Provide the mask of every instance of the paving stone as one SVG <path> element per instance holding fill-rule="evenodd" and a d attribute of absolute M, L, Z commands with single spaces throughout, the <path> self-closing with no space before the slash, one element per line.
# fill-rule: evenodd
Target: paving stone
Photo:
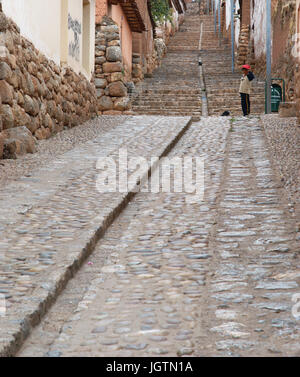
<path fill-rule="evenodd" d="M 281 282 L 275 281 L 273 282 L 261 282 L 254 288 L 257 289 L 278 290 L 283 289 L 288 289 L 297 288 L 298 286 L 297 282 L 293 281 L 289 282 Z"/>
<path fill-rule="evenodd" d="M 299 292 L 299 256 L 295 232 L 295 219 L 288 210 L 287 202 L 273 172 L 259 118 L 255 116 L 248 118 L 236 116 L 230 133 L 230 118 L 210 116 L 193 123 L 169 153 L 167 157 L 205 156 L 205 188 L 203 201 L 194 203 L 186 200 L 189 195 L 184 192 L 139 192 L 109 228 L 97 244 L 93 253 L 66 288 L 40 325 L 33 332 L 19 355 L 34 353 L 39 344 L 45 351 L 60 350 L 64 356 L 93 355 L 102 357 L 133 356 L 270 356 L 272 349 L 281 351 L 280 355 L 289 356 L 299 353 L 299 324 L 291 313 L 293 295 Z M 19 235 L 21 243 L 15 244 L 15 232 L 6 232 L 7 227 L 13 229 L 32 229 L 46 234 L 59 223 L 59 232 L 67 237 L 90 228 L 91 213 L 103 214 L 103 207 L 110 211 L 114 195 L 92 196 L 96 173 L 90 174 L 91 165 L 95 163 L 95 150 L 90 143 L 86 148 L 73 154 L 73 163 L 83 158 L 81 179 L 76 179 L 77 168 L 68 176 L 72 189 L 56 196 L 52 207 L 46 205 L 38 210 L 34 205 L 25 217 L 33 223 L 0 223 L 5 229 L 5 239 L 0 241 L 0 247 L 5 241 L 15 245 L 12 251 L 17 258 L 21 255 L 27 258 L 14 264 L 14 274 L 5 260 L 1 279 L 7 280 L 18 287 L 32 289 L 33 275 L 25 275 L 33 254 L 26 252 L 27 245 L 34 245 L 28 234 Z M 181 120 L 137 117 L 124 124 L 102 141 L 95 140 L 95 144 L 106 155 L 117 155 L 117 147 L 128 146 L 130 155 L 149 156 L 162 149 L 160 144 L 182 129 Z M 210 111 L 215 112 L 222 108 L 217 100 L 219 88 L 234 89 L 240 77 L 225 74 L 230 66 L 230 50 L 226 44 L 217 47 L 212 16 L 202 16 L 204 33 L 202 54 L 205 62 L 209 96 L 216 95 L 216 104 L 210 96 Z M 32 237 L 39 242 L 35 245 L 38 258 L 40 253 L 55 252 L 50 259 L 56 263 L 43 273 L 43 277 L 59 263 L 64 264 L 65 260 L 60 255 L 63 245 L 69 245 L 70 240 L 46 241 L 50 249 L 45 249 L 40 238 Z M 200 26 L 198 16 L 192 15 L 185 27 L 194 29 L 193 39 L 199 42 Z M 240 106 L 238 93 L 230 97 L 235 114 Z M 193 57 L 196 68 L 199 50 L 188 53 L 187 60 Z M 263 85 L 258 83 L 257 98 L 263 91 Z M 24 300 L 21 295 L 21 304 L 30 305 L 30 299 Z M 82 222 L 79 228 L 73 227 L 79 218 Z M 45 226 L 50 217 L 56 224 Z M 32 184 L 39 201 L 38 188 Z M 21 279 L 14 280 L 15 270 Z M 92 333 L 97 328 L 106 332 Z M 218 83 L 214 71 L 219 73 Z M 178 48 L 175 41 L 171 48 Z M 222 66 L 214 66 L 218 60 Z"/>

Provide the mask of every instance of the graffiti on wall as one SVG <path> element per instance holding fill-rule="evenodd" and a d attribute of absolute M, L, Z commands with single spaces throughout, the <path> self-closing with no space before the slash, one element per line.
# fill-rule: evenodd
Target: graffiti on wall
<path fill-rule="evenodd" d="M 73 31 L 74 35 L 74 40 L 69 42 L 69 55 L 73 57 L 76 61 L 80 62 L 80 40 L 79 38 L 82 32 L 82 28 L 81 23 L 77 20 L 73 20 L 73 19 L 69 13 L 68 16 L 68 29 Z"/>

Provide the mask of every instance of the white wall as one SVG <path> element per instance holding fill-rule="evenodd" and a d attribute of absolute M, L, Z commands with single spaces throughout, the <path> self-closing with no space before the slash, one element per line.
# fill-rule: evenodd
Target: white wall
<path fill-rule="evenodd" d="M 90 38 L 86 42 L 89 47 L 84 49 L 85 53 L 89 52 L 88 67 L 83 68 L 83 45 L 82 41 L 83 35 L 83 0 L 2 0 L 3 11 L 9 17 L 13 19 L 20 28 L 21 34 L 35 45 L 35 47 L 43 53 L 50 59 L 54 60 L 56 64 L 64 63 L 72 67 L 76 73 L 83 72 L 89 79 L 94 69 L 95 39 L 95 0 L 85 0 L 85 2 L 90 2 Z"/>
<path fill-rule="evenodd" d="M 254 40 L 255 52 L 255 57 L 257 58 L 266 53 L 266 1 L 255 1 L 255 5 L 253 9 L 251 2 L 251 25 L 255 24 L 255 28 L 252 31 L 252 36 Z"/>
<path fill-rule="evenodd" d="M 82 14 L 83 16 L 82 7 L 82 0 L 72 0 L 68 2 L 68 64 L 75 68 L 76 73 L 80 70 L 82 63 L 82 35 L 83 31 Z"/>
<path fill-rule="evenodd" d="M 2 0 L 2 5 L 4 13 L 9 17 L 13 19 L 20 28 L 21 34 L 35 45 L 35 47 L 45 54 L 49 58 L 53 60 L 58 64 L 60 63 L 60 30 L 61 20 L 60 16 L 61 6 L 61 0 Z"/>
<path fill-rule="evenodd" d="M 235 42 L 237 46 L 239 46 L 239 42 L 240 28 L 240 20 L 238 17 L 235 21 Z M 239 1 L 237 0 L 235 2 L 236 10 L 236 14 L 240 8 Z"/>
<path fill-rule="evenodd" d="M 228 30 L 230 26 L 231 22 L 231 0 L 226 0 L 226 30 Z"/>

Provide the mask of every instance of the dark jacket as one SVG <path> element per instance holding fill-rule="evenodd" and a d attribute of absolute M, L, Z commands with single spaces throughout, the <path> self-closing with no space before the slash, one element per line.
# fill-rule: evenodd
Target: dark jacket
<path fill-rule="evenodd" d="M 248 74 L 247 75 L 247 76 L 250 82 L 254 80 L 255 76 L 254 75 L 250 70 Z"/>

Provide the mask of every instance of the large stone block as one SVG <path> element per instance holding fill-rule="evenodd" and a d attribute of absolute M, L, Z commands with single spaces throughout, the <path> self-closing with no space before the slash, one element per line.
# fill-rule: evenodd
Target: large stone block
<path fill-rule="evenodd" d="M 95 58 L 95 64 L 97 65 L 101 65 L 106 62 L 106 60 L 105 56 L 99 56 Z"/>
<path fill-rule="evenodd" d="M 103 71 L 104 73 L 121 72 L 123 67 L 121 62 L 107 62 L 103 64 Z"/>
<path fill-rule="evenodd" d="M 7 61 L 11 68 L 12 69 L 16 69 L 17 67 L 17 60 L 15 55 L 9 54 L 7 58 Z"/>
<path fill-rule="evenodd" d="M 18 89 L 20 84 L 20 80 L 19 80 L 18 76 L 15 71 L 14 71 L 11 76 L 10 78 L 7 78 L 7 82 L 15 89 Z"/>
<path fill-rule="evenodd" d="M 12 75 L 12 71 L 10 67 L 6 62 L 2 61 L 1 63 L 0 61 L 0 80 L 6 80 L 10 79 Z"/>
<path fill-rule="evenodd" d="M 112 82 L 119 81 L 123 81 L 124 77 L 122 72 L 114 72 L 111 74 L 110 81 Z"/>
<path fill-rule="evenodd" d="M 14 95 L 13 89 L 5 80 L 1 80 L 0 83 L 0 96 L 3 104 L 12 104 L 13 100 L 13 93 Z"/>
<path fill-rule="evenodd" d="M 42 140 L 47 139 L 51 136 L 51 132 L 49 128 L 42 127 L 40 128 L 35 132 L 35 136 L 38 140 Z"/>
<path fill-rule="evenodd" d="M 108 33 L 110 34 L 106 34 L 106 41 L 109 42 L 115 40 L 119 40 L 120 38 L 118 33 Z"/>
<path fill-rule="evenodd" d="M 14 127 L 14 119 L 12 110 L 11 106 L 4 104 L 2 105 L 1 106 L 1 110 L 0 110 L 2 118 L 3 125 L 3 129 L 8 129 Z"/>
<path fill-rule="evenodd" d="M 109 94 L 110 96 L 115 97 L 123 97 L 127 96 L 127 89 L 125 85 L 121 81 L 117 81 L 112 83 L 108 85 Z"/>
<path fill-rule="evenodd" d="M 120 40 L 113 40 L 109 42 L 108 43 L 109 48 L 111 46 L 120 46 Z"/>
<path fill-rule="evenodd" d="M 3 157 L 4 143 L 4 137 L 2 132 L 0 132 L 0 159 L 4 158 Z"/>
<path fill-rule="evenodd" d="M 111 98 L 107 96 L 103 96 L 99 99 L 98 104 L 99 110 L 103 111 L 108 110 L 114 109 L 113 108 L 113 102 Z"/>
<path fill-rule="evenodd" d="M 103 96 L 104 94 L 104 89 L 100 89 L 100 88 L 96 90 L 97 99 L 98 98 L 99 98 Z"/>
<path fill-rule="evenodd" d="M 111 46 L 107 48 L 106 53 L 106 57 L 109 62 L 115 62 L 122 61 L 122 55 L 121 48 L 118 46 Z"/>
<path fill-rule="evenodd" d="M 101 26 L 101 32 L 106 33 L 117 33 L 117 34 L 119 33 L 119 29 L 118 25 L 109 25 L 107 26 Z"/>
<path fill-rule="evenodd" d="M 124 98 L 117 99 L 114 103 L 114 110 L 123 111 L 128 110 L 130 107 L 130 99 L 127 97 L 122 97 Z"/>
<path fill-rule="evenodd" d="M 1 12 L 0 15 L 0 30 L 1 32 L 5 31 L 8 27 L 9 23 L 8 25 L 8 21 L 4 13 Z"/>
<path fill-rule="evenodd" d="M 49 114 L 46 114 L 44 118 L 44 122 L 43 126 L 47 129 L 47 128 L 50 129 L 51 133 L 54 133 L 55 128 L 55 124 Z"/>
<path fill-rule="evenodd" d="M 36 142 L 31 133 L 26 127 L 22 126 L 23 127 L 18 127 L 3 131 L 4 141 L 3 156 L 4 158 L 15 159 L 19 156 L 28 153 L 35 153 L 36 149 Z"/>
<path fill-rule="evenodd" d="M 100 88 L 102 89 L 106 87 L 107 85 L 107 81 L 106 79 L 96 78 L 95 80 L 95 84 L 96 88 Z"/>
<path fill-rule="evenodd" d="M 15 52 L 15 47 L 13 38 L 12 34 L 8 29 L 5 34 L 5 44 L 11 54 L 14 54 Z"/>
<path fill-rule="evenodd" d="M 40 83 L 38 79 L 36 77 L 32 76 L 31 78 L 33 83 L 34 89 L 34 96 L 37 97 L 40 95 L 41 96 L 44 92 L 43 88 Z"/>
<path fill-rule="evenodd" d="M 30 95 L 34 95 L 35 93 L 35 89 L 32 79 L 32 77 L 27 71 L 24 76 L 25 76 L 26 86 L 27 91 L 26 93 Z"/>
<path fill-rule="evenodd" d="M 24 101 L 24 108 L 27 113 L 33 116 L 35 116 L 38 114 L 39 110 L 39 104 L 37 100 L 31 98 L 30 96 L 26 95 L 25 94 Z"/>
<path fill-rule="evenodd" d="M 40 121 L 39 117 L 31 117 L 27 114 L 25 115 L 29 118 L 27 122 L 26 121 L 26 126 L 33 135 L 40 126 Z"/>
<path fill-rule="evenodd" d="M 16 104 L 14 104 L 14 106 L 12 108 L 14 120 L 14 127 L 22 126 L 26 126 L 26 122 L 28 122 L 28 117 L 27 119 L 26 115 L 28 116 L 23 108 Z M 30 121 L 30 116 L 29 119 Z"/>

